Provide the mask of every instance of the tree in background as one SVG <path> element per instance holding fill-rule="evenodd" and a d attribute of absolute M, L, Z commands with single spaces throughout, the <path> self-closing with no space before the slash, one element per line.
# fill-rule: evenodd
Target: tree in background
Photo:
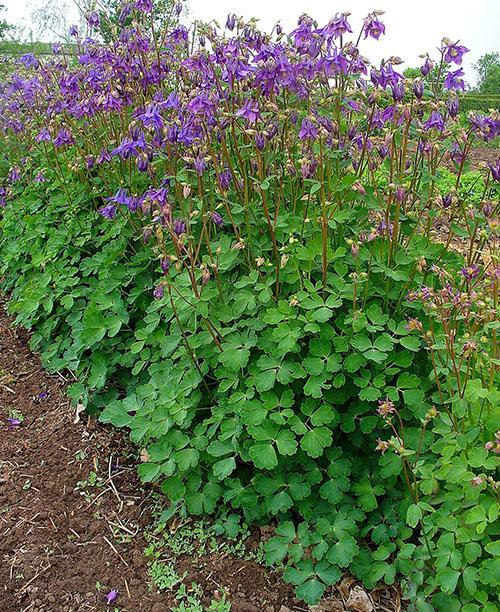
<path fill-rule="evenodd" d="M 97 30 L 105 42 L 108 42 L 116 37 L 118 32 L 125 26 L 129 25 L 132 18 L 130 9 L 131 5 L 123 2 L 123 0 L 105 0 L 98 2 L 91 0 L 86 3 L 85 12 L 86 16 L 95 15 L 99 16 L 95 23 L 98 23 Z M 178 21 L 181 10 L 186 15 L 186 2 L 181 2 L 177 0 L 155 0 L 153 4 L 152 17 L 155 24 L 155 29 L 159 32 L 163 31 Z"/>
<path fill-rule="evenodd" d="M 15 28 L 4 19 L 0 17 L 0 41 L 2 41 L 6 39 L 8 35 L 12 33 L 14 29 Z M 4 5 L 0 3 L 0 13 L 4 12 L 6 10 Z"/>
<path fill-rule="evenodd" d="M 477 89 L 480 94 L 500 94 L 500 54 L 497 52 L 490 52 L 482 56 L 474 66 L 473 66 L 479 75 Z"/>

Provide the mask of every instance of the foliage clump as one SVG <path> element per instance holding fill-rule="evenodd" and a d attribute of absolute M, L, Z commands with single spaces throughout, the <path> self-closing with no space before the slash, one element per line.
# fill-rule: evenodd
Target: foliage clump
<path fill-rule="evenodd" d="M 373 68 L 361 53 L 363 39 L 385 34 L 380 12 L 370 13 L 354 36 L 347 15 L 337 15 L 322 28 L 305 15 L 289 36 L 278 26 L 268 35 L 230 14 L 223 32 L 212 25 L 156 29 L 149 0 L 137 0 L 116 40 L 103 44 L 76 36 L 76 58 L 59 48 L 49 61 L 28 54 L 2 90 L 1 110 L 10 166 L 0 197 L 3 206 L 2 265 L 18 323 L 35 328 L 33 343 L 52 370 L 68 369 L 79 380 L 69 388 L 73 399 L 100 413 L 100 420 L 127 429 L 141 451 L 140 477 L 161 487 L 171 503 L 169 514 L 211 514 L 229 510 L 254 523 L 276 522 L 276 532 L 265 547 L 268 563 L 285 565 L 284 575 L 304 601 L 314 604 L 348 569 L 368 587 L 398 581 L 416 610 L 493 610 L 498 578 L 496 453 L 498 449 L 497 333 L 498 265 L 496 249 L 500 161 L 485 167 L 464 186 L 468 154 L 478 141 L 492 142 L 499 134 L 498 114 L 472 114 L 465 128 L 458 119 L 464 46 L 444 38 L 437 62 L 426 56 L 418 78 L 404 78 L 394 57 Z M 466 246 L 460 253 L 451 248 L 457 235 Z M 89 15 L 89 24 L 99 27 L 99 16 Z"/>

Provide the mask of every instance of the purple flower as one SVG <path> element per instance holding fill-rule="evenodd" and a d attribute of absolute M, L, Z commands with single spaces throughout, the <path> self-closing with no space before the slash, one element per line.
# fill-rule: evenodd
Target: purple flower
<path fill-rule="evenodd" d="M 469 49 L 456 43 L 454 44 L 450 43 L 445 45 L 442 49 L 444 56 L 444 61 L 448 63 L 454 63 L 460 65 L 462 62 L 463 55 L 469 51 Z"/>
<path fill-rule="evenodd" d="M 429 57 L 427 57 L 424 63 L 420 69 L 421 74 L 425 77 L 430 73 L 434 66 L 433 62 L 431 61 Z"/>
<path fill-rule="evenodd" d="M 426 131 L 433 129 L 440 131 L 443 131 L 445 123 L 442 114 L 437 111 L 432 111 L 430 116 L 426 122 L 424 123 L 423 128 Z"/>
<path fill-rule="evenodd" d="M 404 82 L 400 81 L 399 82 L 391 84 L 392 95 L 395 102 L 396 101 L 397 102 L 403 100 L 405 93 L 405 91 Z"/>
<path fill-rule="evenodd" d="M 35 138 L 37 142 L 50 142 L 51 138 L 50 131 L 46 128 L 42 128 L 39 132 Z"/>
<path fill-rule="evenodd" d="M 186 221 L 182 219 L 175 219 L 173 223 L 173 229 L 174 233 L 178 236 L 180 236 L 186 232 Z"/>
<path fill-rule="evenodd" d="M 459 110 L 459 102 L 458 98 L 451 98 L 447 103 L 448 112 L 450 116 L 450 117 L 454 118 L 458 116 Z"/>
<path fill-rule="evenodd" d="M 22 421 L 20 419 L 14 418 L 7 418 L 7 422 L 8 422 L 10 427 L 13 428 L 14 428 L 20 425 Z"/>
<path fill-rule="evenodd" d="M 450 193 L 443 196 L 441 196 L 441 201 L 443 208 L 448 208 L 450 205 L 451 207 L 452 200 L 452 196 Z"/>
<path fill-rule="evenodd" d="M 471 266 L 465 267 L 460 270 L 460 274 L 468 281 L 470 282 L 472 280 L 477 278 L 479 274 L 480 269 L 478 265 L 476 264 L 472 264 Z"/>
<path fill-rule="evenodd" d="M 299 133 L 299 137 L 301 140 L 305 140 L 309 139 L 314 140 L 317 136 L 319 131 L 317 126 L 309 118 L 303 119 Z"/>
<path fill-rule="evenodd" d="M 226 28 L 231 31 L 233 31 L 236 25 L 237 16 L 233 13 L 229 13 L 227 17 L 226 24 Z"/>
<path fill-rule="evenodd" d="M 414 82 L 413 86 L 413 90 L 415 97 L 419 100 L 421 100 L 423 96 L 424 88 L 424 83 L 420 80 L 418 80 Z"/>
<path fill-rule="evenodd" d="M 156 286 L 153 292 L 153 296 L 155 300 L 161 300 L 164 296 L 164 285 L 160 283 L 158 286 Z"/>
<path fill-rule="evenodd" d="M 451 153 L 450 151 L 450 156 L 452 160 L 455 164 L 459 165 L 462 163 L 464 156 L 462 151 L 457 143 L 453 143 Z"/>
<path fill-rule="evenodd" d="M 252 100 L 247 100 L 242 108 L 236 111 L 236 116 L 241 117 L 252 123 L 256 122 L 260 117 L 260 113 L 259 108 L 256 102 Z"/>
<path fill-rule="evenodd" d="M 160 113 L 159 108 L 157 104 L 151 104 L 146 108 L 144 113 L 143 113 L 138 116 L 139 120 L 143 123 L 145 127 L 152 127 L 158 130 L 162 129 L 164 125 L 164 121 Z"/>
<path fill-rule="evenodd" d="M 232 179 L 231 171 L 228 169 L 226 169 L 221 172 L 219 177 L 221 189 L 225 191 L 227 191 L 231 185 Z"/>
<path fill-rule="evenodd" d="M 64 145 L 70 145 L 74 143 L 74 139 L 71 132 L 67 129 L 63 128 L 59 130 L 59 131 L 53 141 L 54 147 L 60 147 Z"/>
<path fill-rule="evenodd" d="M 114 205 L 110 203 L 105 206 L 100 208 L 98 211 L 99 214 L 106 218 L 110 220 L 114 219 L 116 215 L 117 207 Z"/>
<path fill-rule="evenodd" d="M 485 115 L 475 114 L 469 117 L 469 120 L 476 134 L 482 139 L 486 141 L 494 139 L 500 132 L 500 122 Z"/>
<path fill-rule="evenodd" d="M 76 25 L 72 25 L 69 29 L 69 35 L 72 37 L 77 37 L 79 36 L 79 32 L 77 27 Z"/>
<path fill-rule="evenodd" d="M 500 181 L 500 156 L 494 163 L 490 163 L 488 164 L 491 172 L 491 174 L 493 181 L 498 182 Z"/>
<path fill-rule="evenodd" d="M 460 68 L 457 70 L 448 72 L 445 78 L 443 85 L 444 89 L 455 90 L 465 90 L 464 80 L 460 78 L 464 75 L 464 70 Z"/>
<path fill-rule="evenodd" d="M 198 176 L 202 176 L 202 175 L 205 170 L 207 165 L 204 157 L 201 153 L 195 157 L 194 162 L 193 164 L 195 169 Z"/>
<path fill-rule="evenodd" d="M 365 20 L 364 25 L 364 37 L 365 39 L 369 36 L 377 40 L 378 40 L 381 34 L 385 34 L 385 26 L 377 17 L 375 13 L 371 13 Z"/>
<path fill-rule="evenodd" d="M 87 22 L 90 27 L 94 29 L 98 28 L 100 24 L 100 18 L 98 14 L 94 11 L 91 11 L 86 17 Z"/>
<path fill-rule="evenodd" d="M 135 8 L 139 11 L 145 13 L 151 13 L 153 9 L 153 4 L 152 0 L 136 0 L 135 3 Z"/>
<path fill-rule="evenodd" d="M 215 211 L 210 212 L 210 217 L 212 221 L 217 227 L 221 227 L 224 225 L 224 221 L 222 216 L 221 216 L 219 212 Z"/>
<path fill-rule="evenodd" d="M 118 593 L 118 591 L 116 590 L 111 590 L 105 597 L 108 605 L 117 599 Z"/>
<path fill-rule="evenodd" d="M 332 39 L 335 39 L 347 32 L 352 33 L 351 27 L 347 20 L 347 14 L 343 13 L 339 15 L 337 12 L 337 15 L 332 19 L 330 21 L 320 32 L 325 38 L 328 41 Z"/>
<path fill-rule="evenodd" d="M 19 59 L 19 61 L 27 68 L 38 68 L 40 64 L 39 60 L 35 57 L 33 53 L 29 53 L 22 55 Z"/>
<path fill-rule="evenodd" d="M 39 399 L 44 399 L 48 397 L 48 393 L 45 391 L 43 391 L 38 394 Z"/>
<path fill-rule="evenodd" d="M 10 169 L 9 175 L 8 173 L 8 178 L 12 183 L 20 181 L 22 176 L 19 167 L 15 166 Z"/>
<path fill-rule="evenodd" d="M 115 205 L 123 205 L 130 209 L 129 210 L 133 211 L 137 210 L 138 204 L 137 198 L 132 197 L 134 196 L 129 195 L 127 190 L 123 188 L 119 188 L 115 195 L 105 199 L 109 202 Z"/>
<path fill-rule="evenodd" d="M 166 256 L 160 260 L 160 266 L 164 274 L 168 274 L 170 267 L 170 262 L 171 264 L 170 257 Z"/>
<path fill-rule="evenodd" d="M 261 133 L 256 133 L 254 138 L 256 147 L 259 151 L 263 151 L 265 147 L 266 141 L 265 136 Z"/>
<path fill-rule="evenodd" d="M 182 1 L 181 3 L 180 1 L 175 4 L 175 13 L 178 18 L 181 14 L 183 9 Z"/>

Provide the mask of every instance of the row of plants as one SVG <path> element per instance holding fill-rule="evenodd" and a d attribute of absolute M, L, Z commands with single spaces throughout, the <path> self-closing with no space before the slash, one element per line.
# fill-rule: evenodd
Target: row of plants
<path fill-rule="evenodd" d="M 486 94 L 479 94 L 474 92 L 470 92 L 461 96 L 460 103 L 461 110 L 464 112 L 476 111 L 486 113 L 490 112 L 491 108 L 497 111 L 500 109 L 500 95 Z"/>
<path fill-rule="evenodd" d="M 322 28 L 306 15 L 289 35 L 278 24 L 269 35 L 230 14 L 223 29 L 211 24 L 157 26 L 149 0 L 123 6 L 117 38 L 100 43 L 101 14 L 87 15 L 96 37 L 82 39 L 74 27 L 75 55 L 56 45 L 52 59 L 26 54 L 0 89 L 4 148 L 0 248 L 0 268 L 17 323 L 33 330 L 32 342 L 50 371 L 70 371 L 76 381 L 68 388 L 72 399 L 114 426 L 126 429 L 140 451 L 142 480 L 160 487 L 170 501 L 162 522 L 175 515 L 239 515 L 248 523 L 275 524 L 275 534 L 266 544 L 267 563 L 280 566 L 302 600 L 312 605 L 348 570 L 368 587 L 398 582 L 412 610 L 495 610 L 498 581 L 498 380 L 498 207 L 500 161 L 469 174 L 467 157 L 477 143 L 496 141 L 500 123 L 497 114 L 472 113 L 464 127 L 456 92 L 463 88 L 461 63 L 466 47 L 444 38 L 437 60 L 425 55 L 419 78 L 403 78 L 396 56 L 373 67 L 362 55 L 363 40 L 386 34 L 380 12 L 372 12 L 354 33 L 347 14 L 338 14 Z"/>

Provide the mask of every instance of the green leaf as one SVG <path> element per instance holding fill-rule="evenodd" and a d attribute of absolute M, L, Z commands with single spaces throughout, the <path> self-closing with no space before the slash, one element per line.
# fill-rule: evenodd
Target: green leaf
<path fill-rule="evenodd" d="M 138 468 L 138 472 L 142 482 L 146 483 L 151 482 L 156 478 L 160 471 L 160 466 L 155 463 L 141 463 Z"/>
<path fill-rule="evenodd" d="M 330 562 L 343 568 L 348 567 L 352 560 L 359 550 L 359 548 L 354 537 L 348 536 L 331 546 L 327 554 L 327 557 Z"/>
<path fill-rule="evenodd" d="M 454 592 L 456 588 L 460 574 L 460 572 L 449 568 L 445 568 L 445 569 L 437 573 L 436 581 L 438 585 L 442 588 L 443 592 L 450 594 Z"/>
<path fill-rule="evenodd" d="M 249 455 L 256 467 L 264 469 L 272 469 L 278 465 L 278 461 L 276 453 L 272 444 L 265 442 L 259 442 L 249 447 Z"/>
<path fill-rule="evenodd" d="M 313 605 L 317 603 L 321 598 L 326 588 L 324 584 L 315 578 L 312 578 L 304 583 L 296 589 L 296 595 L 306 603 L 309 605 Z"/>
<path fill-rule="evenodd" d="M 411 504 L 408 508 L 407 512 L 406 519 L 407 524 L 414 528 L 417 527 L 416 526 L 422 518 L 422 511 L 420 507 L 416 504 Z"/>
<path fill-rule="evenodd" d="M 407 336 L 400 338 L 399 343 L 404 347 L 412 351 L 418 351 L 421 345 L 421 341 L 418 337 L 414 336 Z"/>
<path fill-rule="evenodd" d="M 331 445 L 332 441 L 332 435 L 329 429 L 325 427 L 317 427 L 307 432 L 301 439 L 301 448 L 311 457 L 316 458 L 322 455 L 324 451 L 324 449 Z"/>
<path fill-rule="evenodd" d="M 234 457 L 228 457 L 230 458 L 223 459 L 217 462 L 213 466 L 213 471 L 214 475 L 218 480 L 222 480 L 228 476 L 233 472 L 236 467 L 236 463 Z"/>
<path fill-rule="evenodd" d="M 110 423 L 116 427 L 123 427 L 129 425 L 134 417 L 125 410 L 123 403 L 120 401 L 114 401 L 109 403 L 107 407 L 102 411 L 99 417 L 99 421 L 103 423 Z"/>
<path fill-rule="evenodd" d="M 248 349 L 237 347 L 230 348 L 226 348 L 223 352 L 219 354 L 219 362 L 226 366 L 230 370 L 235 372 L 246 366 L 248 362 L 250 356 L 250 352 Z"/>
<path fill-rule="evenodd" d="M 278 452 L 283 455 L 288 455 L 290 456 L 295 454 L 297 450 L 297 442 L 294 435 L 292 431 L 286 429 L 282 429 L 276 436 L 276 441 Z"/>

